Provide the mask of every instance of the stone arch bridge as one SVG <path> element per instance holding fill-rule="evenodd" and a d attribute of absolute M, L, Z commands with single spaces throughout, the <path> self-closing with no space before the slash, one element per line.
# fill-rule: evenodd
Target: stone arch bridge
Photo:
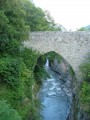
<path fill-rule="evenodd" d="M 30 34 L 30 38 L 29 40 L 24 42 L 24 45 L 29 48 L 31 48 L 35 50 L 40 51 L 40 53 L 46 53 L 50 51 L 56 51 L 54 52 L 59 53 L 62 57 L 66 59 L 67 61 L 72 67 L 77 74 L 78 69 L 80 65 L 90 54 L 87 53 L 90 53 L 90 32 L 62 32 L 56 31 L 58 32 L 52 31 L 53 32 L 44 31 L 42 32 L 31 32 Z"/>

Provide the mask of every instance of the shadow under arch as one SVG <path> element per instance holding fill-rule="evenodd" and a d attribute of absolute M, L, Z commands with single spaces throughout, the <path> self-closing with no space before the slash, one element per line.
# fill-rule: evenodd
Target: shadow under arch
<path fill-rule="evenodd" d="M 34 68 L 34 76 L 36 80 L 39 84 L 42 84 L 42 78 L 47 77 L 49 77 L 44 68 L 44 66 L 46 62 L 47 58 L 49 61 L 49 65 L 52 70 L 58 73 L 60 78 L 61 78 L 62 75 L 62 79 L 65 78 L 64 80 L 65 82 L 68 76 L 72 77 L 72 79 L 71 84 L 74 78 L 75 80 L 76 78 L 75 73 L 72 67 L 67 61 L 68 60 L 66 60 L 59 54 L 54 51 L 49 51 L 49 52 L 42 54 L 44 55 L 39 56 L 39 59 L 38 57 L 37 62 Z"/>

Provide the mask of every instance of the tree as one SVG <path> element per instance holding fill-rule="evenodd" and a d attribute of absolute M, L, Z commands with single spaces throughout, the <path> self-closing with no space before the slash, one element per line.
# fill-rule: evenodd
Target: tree
<path fill-rule="evenodd" d="M 12 54 L 20 52 L 19 51 L 19 47 L 21 43 L 21 41 L 25 40 L 27 38 L 28 34 L 29 27 L 26 25 L 25 20 L 25 12 L 22 6 L 22 0 L 0 0 L 0 51 L 3 53 L 7 51 L 7 52 Z"/>
<path fill-rule="evenodd" d="M 61 27 L 57 27 L 57 24 L 55 24 L 54 19 L 51 17 L 50 12 L 46 11 L 44 11 L 40 8 L 35 6 L 34 3 L 30 2 L 32 1 L 27 0 L 23 0 L 24 4 L 24 9 L 26 12 L 26 21 L 29 26 L 30 26 L 30 30 L 33 31 L 43 31 L 50 30 L 48 31 L 56 30 L 61 30 L 60 28 Z M 59 29 L 56 29 L 58 28 L 59 28 Z"/>
<path fill-rule="evenodd" d="M 15 109 L 11 108 L 9 104 L 7 104 L 5 100 L 0 100 L 0 120 L 21 120 L 21 118 L 17 111 Z"/>

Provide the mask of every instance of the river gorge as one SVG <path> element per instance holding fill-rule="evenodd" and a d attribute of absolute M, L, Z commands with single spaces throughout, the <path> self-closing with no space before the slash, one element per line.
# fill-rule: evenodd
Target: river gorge
<path fill-rule="evenodd" d="M 37 95 L 40 101 L 41 107 L 39 111 L 41 118 L 40 120 L 89 120 L 89 118 L 86 113 L 85 114 L 81 108 L 80 103 L 80 90 L 81 83 L 79 83 L 78 79 L 77 79 L 74 71 L 70 64 L 60 55 L 53 51 L 50 52 L 46 53 L 45 54 L 40 56 L 37 60 L 36 66 L 35 67 L 34 72 L 36 79 L 37 80 L 39 84 L 41 84 L 40 88 Z"/>
<path fill-rule="evenodd" d="M 64 81 L 59 79 L 58 76 L 58 74 L 51 70 L 49 66 L 49 62 L 48 59 L 45 65 L 45 68 L 48 73 L 50 77 L 51 78 L 47 78 L 46 81 L 45 79 L 39 93 L 40 100 L 42 105 L 42 110 L 40 111 L 43 118 L 43 120 L 66 120 L 69 112 L 70 110 L 70 96 L 68 96 L 63 88 L 64 88 L 65 81 L 64 83 Z"/>
<path fill-rule="evenodd" d="M 73 120 L 74 113 L 75 111 L 76 103 L 74 103 L 75 98 L 76 96 L 75 94 L 76 90 L 75 86 L 76 82 L 76 79 L 75 74 L 72 68 L 69 64 L 63 57 L 56 53 L 52 51 L 41 56 L 37 61 L 36 68 L 35 66 L 37 76 L 36 77 L 38 81 L 39 83 L 41 82 L 41 88 L 40 89 L 38 93 L 38 96 L 40 100 L 41 106 L 40 112 L 40 116 L 41 116 L 43 120 Z M 42 76 L 40 82 L 40 78 L 39 77 L 39 81 L 38 78 L 37 78 L 43 70 L 47 72 L 45 73 L 49 74 L 45 76 L 48 76 L 43 78 Z M 38 74 L 37 72 L 38 70 Z"/>

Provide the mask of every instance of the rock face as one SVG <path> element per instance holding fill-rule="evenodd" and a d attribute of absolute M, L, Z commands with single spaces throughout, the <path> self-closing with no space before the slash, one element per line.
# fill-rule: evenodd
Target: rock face
<path fill-rule="evenodd" d="M 69 72 L 69 66 L 65 60 L 62 60 L 59 64 L 57 59 L 54 59 L 54 62 L 50 64 L 50 65 L 52 69 L 53 70 L 57 72 L 63 77 L 67 77 L 69 73 L 68 70 Z"/>
<path fill-rule="evenodd" d="M 59 75 L 58 76 L 58 78 L 64 80 L 65 82 L 64 90 L 67 92 L 68 95 L 73 93 L 72 92 L 73 92 L 72 86 L 73 86 L 73 82 L 75 78 L 73 70 L 72 70 L 71 66 L 69 65 L 67 61 L 63 59 L 60 61 L 60 64 L 56 58 L 54 60 L 52 63 L 50 63 L 50 66 L 53 71 L 57 72 Z M 68 94 L 68 93 L 70 93 Z M 73 72 L 73 73 L 72 72 Z"/>

